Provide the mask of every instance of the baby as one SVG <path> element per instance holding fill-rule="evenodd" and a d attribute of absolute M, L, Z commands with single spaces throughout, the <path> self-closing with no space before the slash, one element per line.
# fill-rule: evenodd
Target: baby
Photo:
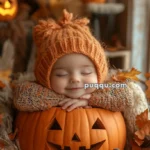
<path fill-rule="evenodd" d="M 90 107 L 98 107 L 106 109 L 113 111 L 119 111 L 123 112 L 126 122 L 129 133 L 133 133 L 136 129 L 135 123 L 135 119 L 136 115 L 142 112 L 149 107 L 144 94 L 139 86 L 133 82 L 125 82 L 127 86 L 126 88 L 106 88 L 102 89 L 90 88 L 84 88 L 84 84 L 97 83 L 105 83 L 107 76 L 108 72 L 108 68 L 106 58 L 103 49 L 99 43 L 92 35 L 87 25 L 88 21 L 86 18 L 82 19 L 75 19 L 72 14 L 64 10 L 63 17 L 59 22 L 55 22 L 54 20 L 40 21 L 38 25 L 34 28 L 34 40 L 38 49 L 36 65 L 35 66 L 35 75 L 38 82 L 30 82 L 20 83 L 16 88 L 14 95 L 14 104 L 17 109 L 21 111 L 35 111 L 46 110 L 54 106 L 60 106 L 67 111 L 71 111 L 76 108 L 83 107 L 87 108 Z"/>

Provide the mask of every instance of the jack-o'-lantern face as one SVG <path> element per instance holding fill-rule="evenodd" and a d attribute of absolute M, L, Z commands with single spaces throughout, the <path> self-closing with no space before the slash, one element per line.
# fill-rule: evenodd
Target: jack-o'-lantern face
<path fill-rule="evenodd" d="M 26 149 L 35 150 L 106 150 L 110 149 L 110 150 L 115 148 L 124 149 L 125 142 L 126 138 L 126 129 L 124 121 L 121 113 L 117 112 L 112 112 L 98 108 L 86 109 L 80 108 L 74 110 L 70 112 L 67 112 L 57 107 L 53 107 L 47 111 L 37 112 L 32 113 L 20 112 L 16 120 L 16 128 L 18 128 L 18 138 L 21 150 L 28 150 Z"/>
<path fill-rule="evenodd" d="M 85 138 L 84 132 L 86 133 L 87 136 L 87 134 L 85 130 L 83 132 L 77 129 L 75 124 L 71 127 L 72 126 L 68 126 L 67 131 L 70 130 L 72 130 L 72 134 L 69 134 L 63 132 L 64 129 L 65 131 L 65 127 L 63 125 L 63 129 L 57 120 L 56 118 L 55 118 L 52 123 L 52 124 L 49 129 L 49 133 L 47 141 L 50 147 L 57 148 L 55 149 L 61 150 L 59 149 L 68 150 L 73 150 L 74 147 L 74 149 L 83 150 L 92 150 L 92 149 L 96 150 L 100 149 L 103 144 L 106 140 L 105 137 L 102 136 L 102 138 L 98 138 L 98 134 L 101 135 L 107 134 L 106 130 L 104 126 L 98 117 L 92 126 L 91 128 L 89 124 L 89 129 L 90 136 L 91 134 L 95 134 L 96 137 L 97 135 L 97 141 L 95 138 L 95 143 L 93 139 L 93 143 L 91 140 L 91 146 L 90 143 L 88 145 L 86 141 L 90 141 L 91 136 L 86 137 Z M 54 134 L 57 134 L 59 139 L 61 137 L 65 134 L 68 134 L 66 135 L 64 136 L 68 138 L 63 142 L 65 142 L 64 147 L 60 147 L 62 146 L 58 144 L 63 144 L 58 142 L 57 143 L 56 145 L 56 141 L 50 137 L 54 137 Z M 83 128 L 81 127 L 84 130 L 84 126 L 83 127 Z M 60 132 L 62 133 L 59 133 Z"/>
<path fill-rule="evenodd" d="M 17 12 L 18 8 L 17 0 L 0 0 L 0 21 L 6 21 L 10 20 L 14 18 Z"/>

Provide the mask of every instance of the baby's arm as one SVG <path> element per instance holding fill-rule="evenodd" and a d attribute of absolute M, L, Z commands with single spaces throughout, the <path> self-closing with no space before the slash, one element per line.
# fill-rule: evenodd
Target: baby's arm
<path fill-rule="evenodd" d="M 97 90 L 93 93 L 92 94 L 92 95 L 88 102 L 90 103 L 87 103 L 91 106 L 95 107 L 99 107 L 113 111 L 124 111 L 127 107 L 131 107 L 133 104 L 133 91 L 131 90 L 130 89 L 127 83 L 126 82 L 127 86 L 126 88 L 106 88 Z M 113 83 L 115 83 L 114 81 Z"/>
<path fill-rule="evenodd" d="M 33 111 L 46 110 L 54 106 L 57 106 L 58 104 L 64 97 L 63 95 L 59 95 L 54 92 L 53 91 L 42 86 L 34 82 L 23 82 L 25 83 L 21 83 L 16 86 L 14 92 L 14 98 L 13 102 L 15 107 L 19 110 L 22 111 L 28 111 L 32 112 Z"/>

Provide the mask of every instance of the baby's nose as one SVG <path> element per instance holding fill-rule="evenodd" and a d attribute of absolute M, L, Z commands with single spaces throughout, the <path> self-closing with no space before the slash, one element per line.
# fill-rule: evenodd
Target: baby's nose
<path fill-rule="evenodd" d="M 80 82 L 80 77 L 77 75 L 73 75 L 70 79 L 71 84 L 72 83 L 76 83 Z"/>

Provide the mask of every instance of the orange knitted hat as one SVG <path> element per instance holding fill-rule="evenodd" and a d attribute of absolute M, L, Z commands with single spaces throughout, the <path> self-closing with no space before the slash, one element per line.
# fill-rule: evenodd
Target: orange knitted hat
<path fill-rule="evenodd" d="M 34 40 L 38 49 L 37 56 L 37 58 L 35 66 L 35 75 L 38 82 L 44 86 L 48 88 L 51 88 L 50 77 L 51 71 L 54 64 L 59 58 L 67 54 L 75 53 L 82 54 L 83 54 L 90 58 L 95 65 L 97 71 L 98 81 L 100 83 L 101 83 L 105 80 L 107 73 L 108 69 L 106 59 L 103 48 L 102 47 L 98 41 L 93 37 L 87 25 L 89 22 L 88 18 L 78 19 L 73 18 L 73 13 L 68 13 L 65 9 L 63 12 L 63 17 L 60 21 L 56 22 L 54 20 L 40 21 L 39 24 L 35 26 L 33 34 Z"/>

